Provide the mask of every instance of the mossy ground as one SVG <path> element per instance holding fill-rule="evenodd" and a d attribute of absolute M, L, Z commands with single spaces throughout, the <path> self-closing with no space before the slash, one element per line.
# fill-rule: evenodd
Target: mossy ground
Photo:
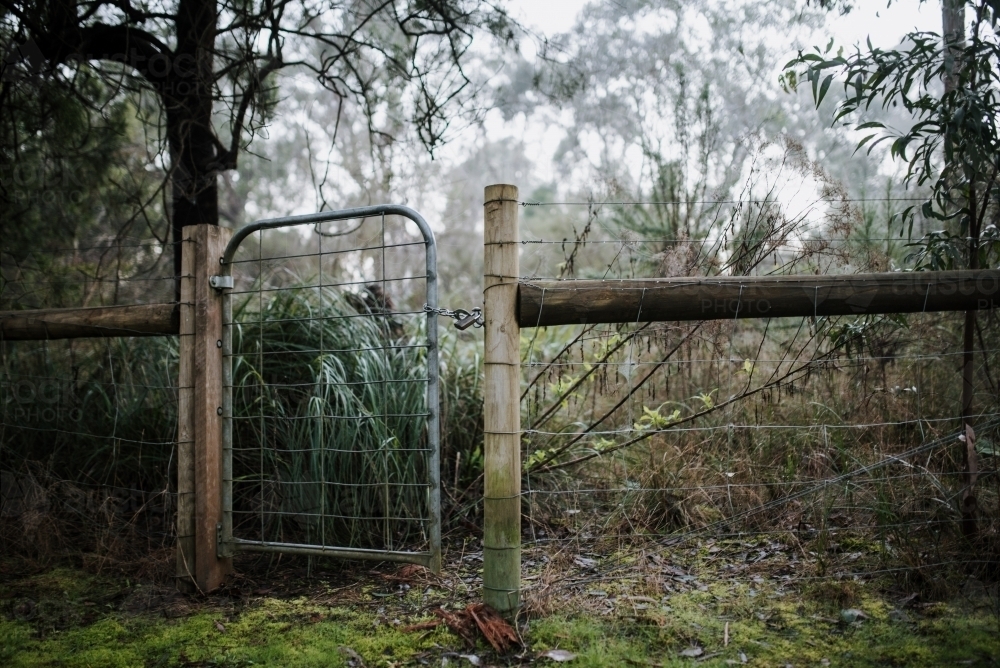
<path fill-rule="evenodd" d="M 576 654 L 570 666 L 827 666 L 987 666 L 1000 664 L 1000 625 L 994 589 L 970 577 L 947 597 L 933 600 L 888 580 L 835 577 L 791 579 L 773 564 L 770 571 L 733 566 L 740 560 L 724 558 L 745 544 L 702 546 L 685 551 L 595 553 L 526 551 L 526 613 L 518 621 L 526 648 L 507 657 L 498 657 L 483 643 L 471 648 L 445 628 L 411 631 L 405 627 L 429 619 L 435 606 L 461 608 L 477 596 L 479 560 L 475 552 L 452 560 L 442 579 L 415 568 L 376 568 L 354 565 L 326 572 L 293 565 L 238 578 L 220 594 L 207 597 L 181 596 L 164 584 L 130 581 L 127 577 L 63 568 L 26 572 L 23 567 L 0 563 L 0 666 L 335 666 L 474 665 L 466 656 L 475 655 L 483 665 L 553 664 L 543 652 L 559 648 Z M 863 616 L 852 622 L 842 619 L 842 609 L 860 610 Z"/>
<path fill-rule="evenodd" d="M 864 597 L 857 603 L 868 615 L 863 621 L 847 624 L 824 602 L 804 600 L 793 595 L 746 604 L 745 591 L 713 590 L 709 593 L 688 594 L 672 599 L 672 605 L 639 615 L 604 619 L 590 615 L 556 616 L 534 621 L 526 634 L 537 652 L 553 646 L 576 652 L 575 666 L 643 665 L 684 666 L 700 665 L 803 666 L 905 666 L 996 665 L 1000 660 L 1000 643 L 997 639 L 997 618 L 991 611 L 962 609 L 946 604 L 934 609 L 932 615 L 915 613 L 891 614 L 890 605 L 877 597 Z M 683 656 L 685 650 L 698 657 Z M 728 621 L 728 645 L 725 629 Z"/>

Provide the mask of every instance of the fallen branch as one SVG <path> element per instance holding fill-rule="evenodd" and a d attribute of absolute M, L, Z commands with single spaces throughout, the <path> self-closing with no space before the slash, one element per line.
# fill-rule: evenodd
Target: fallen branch
<path fill-rule="evenodd" d="M 461 612 L 451 612 L 441 608 L 432 611 L 437 618 L 405 627 L 403 630 L 408 632 L 432 629 L 444 624 L 454 633 L 464 639 L 471 648 L 475 646 L 477 630 L 499 654 L 504 654 L 514 647 L 521 645 L 515 629 L 492 608 L 482 602 L 469 605 Z"/>

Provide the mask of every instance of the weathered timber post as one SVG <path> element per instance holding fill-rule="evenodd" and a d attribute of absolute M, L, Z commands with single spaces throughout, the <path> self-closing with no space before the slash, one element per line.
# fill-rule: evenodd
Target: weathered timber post
<path fill-rule="evenodd" d="M 219 273 L 221 258 L 231 234 L 230 230 L 211 224 L 184 227 L 182 250 L 179 344 L 178 419 L 178 451 L 177 582 L 180 589 L 205 593 L 219 587 L 231 569 L 231 560 L 217 558 L 217 525 L 222 519 L 221 496 L 222 472 L 221 431 L 222 383 L 222 296 L 210 284 L 210 277 Z"/>
<path fill-rule="evenodd" d="M 520 572 L 520 507 L 521 475 L 520 456 L 519 355 L 520 331 L 516 315 L 519 266 L 518 221 L 518 188 L 511 185 L 492 185 L 485 188 L 484 221 L 484 313 L 485 325 L 484 363 L 485 377 L 484 400 L 484 564 L 483 577 L 485 602 L 508 617 L 519 607 Z"/>

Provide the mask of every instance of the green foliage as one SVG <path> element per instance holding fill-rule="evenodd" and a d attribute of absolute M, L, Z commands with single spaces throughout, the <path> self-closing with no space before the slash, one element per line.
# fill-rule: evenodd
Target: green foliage
<path fill-rule="evenodd" d="M 0 113 L 0 234 L 5 261 L 23 264 L 28 257 L 48 270 L 46 255 L 32 255 L 34 251 L 92 245 L 93 240 L 122 237 L 151 221 L 156 232 L 163 233 L 152 196 L 159 182 L 157 170 L 146 169 L 144 153 L 136 150 L 138 128 L 136 100 L 111 87 L 84 65 L 70 83 L 56 76 L 2 81 Z M 0 30 L 0 48 L 6 54 L 12 46 L 9 35 Z"/>
<path fill-rule="evenodd" d="M 974 15 L 967 38 L 963 36 L 948 44 L 935 32 L 910 32 L 899 48 L 883 49 L 870 45 L 845 56 L 843 49 L 833 53 L 833 40 L 824 48 L 800 54 L 786 65 L 782 83 L 791 89 L 808 82 L 815 105 L 820 105 L 838 77 L 842 82 L 843 97 L 837 104 L 834 120 L 859 131 L 867 131 L 856 147 L 870 153 L 888 141 L 890 156 L 905 164 L 907 184 L 930 187 L 931 195 L 922 205 L 906 207 L 900 215 L 911 233 L 915 214 L 946 224 L 946 229 L 928 234 L 918 243 L 923 248 L 909 257 L 920 268 L 938 269 L 953 266 L 960 257 L 964 266 L 993 266 L 1000 252 L 995 233 L 983 236 L 988 224 L 996 220 L 1000 169 L 1000 133 L 996 121 L 1000 113 L 1000 42 L 995 31 L 998 19 L 996 3 L 981 0 L 967 3 Z M 898 106 L 913 117 L 913 125 L 898 130 L 866 116 L 873 108 L 886 110 Z"/>
<path fill-rule="evenodd" d="M 659 413 L 663 405 L 653 410 L 643 405 L 642 409 L 643 415 L 634 425 L 634 429 L 638 431 L 663 429 L 677 421 L 681 414 L 680 409 L 676 409 L 671 413 L 666 415 Z M 710 404 L 711 400 L 710 395 L 706 400 Z M 704 398 L 701 395 L 697 398 Z M 608 444 L 604 444 L 606 449 Z"/>

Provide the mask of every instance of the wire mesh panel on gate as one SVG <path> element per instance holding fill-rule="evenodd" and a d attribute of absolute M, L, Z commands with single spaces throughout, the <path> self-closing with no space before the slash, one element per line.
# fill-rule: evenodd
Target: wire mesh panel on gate
<path fill-rule="evenodd" d="M 364 218 L 257 231 L 243 241 L 232 261 L 230 348 L 231 378 L 231 502 L 232 542 L 240 549 L 379 557 L 426 563 L 437 550 L 436 424 L 432 420 L 436 387 L 436 347 L 422 305 L 430 301 L 434 279 L 427 256 L 433 250 L 414 223 L 402 217 L 383 214 Z"/>

